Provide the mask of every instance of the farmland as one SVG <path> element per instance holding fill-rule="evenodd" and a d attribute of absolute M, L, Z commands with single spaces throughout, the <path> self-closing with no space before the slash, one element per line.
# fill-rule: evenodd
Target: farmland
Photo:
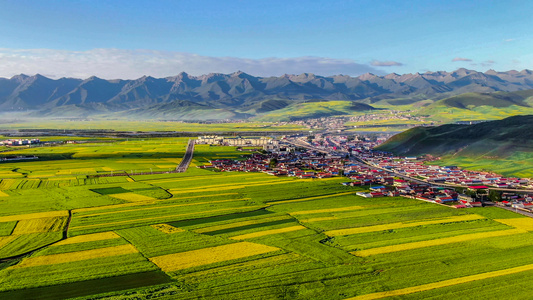
<path fill-rule="evenodd" d="M 401 197 L 363 198 L 354 194 L 367 188 L 340 185 L 345 179 L 298 179 L 290 177 L 275 177 L 260 173 L 219 172 L 195 168 L 217 158 L 241 159 L 242 154 L 233 147 L 197 145 L 191 166 L 186 173 L 151 174 L 175 168 L 184 154 L 187 138 L 159 138 L 157 139 L 101 140 L 47 147 L 19 149 L 16 154 L 40 156 L 40 160 L 0 163 L 0 298 L 5 299 L 87 299 L 252 299 L 376 299 L 390 297 L 413 299 L 464 297 L 527 298 L 531 293 L 519 284 L 533 274 L 533 221 L 529 218 L 494 207 L 458 209 Z"/>

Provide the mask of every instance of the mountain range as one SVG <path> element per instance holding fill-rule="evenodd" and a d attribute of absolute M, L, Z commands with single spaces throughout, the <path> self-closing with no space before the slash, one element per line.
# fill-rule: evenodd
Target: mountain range
<path fill-rule="evenodd" d="M 129 117 L 197 120 L 206 119 L 240 119 L 264 114 L 303 102 L 338 100 L 357 102 L 367 105 L 358 105 L 357 110 L 370 110 L 374 104 L 397 105 L 412 104 L 426 99 L 438 100 L 465 93 L 512 92 L 533 89 L 533 72 L 529 70 L 501 72 L 490 70 L 484 73 L 465 69 L 459 69 L 452 72 L 431 72 L 400 75 L 393 73 L 382 77 L 369 73 L 356 77 L 340 75 L 326 77 L 307 73 L 296 75 L 285 75 L 278 77 L 256 77 L 239 71 L 231 74 L 214 73 L 198 76 L 192 76 L 183 72 L 174 77 L 158 78 L 146 76 L 133 80 L 106 80 L 94 76 L 84 80 L 72 78 L 51 79 L 41 75 L 18 75 L 11 78 L 0 78 L 0 111 L 23 111 L 34 116 L 85 116 L 102 114 Z"/>

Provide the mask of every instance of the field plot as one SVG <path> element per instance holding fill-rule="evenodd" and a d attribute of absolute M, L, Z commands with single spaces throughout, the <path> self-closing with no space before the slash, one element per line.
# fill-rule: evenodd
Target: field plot
<path fill-rule="evenodd" d="M 171 299 L 357 299 L 397 298 L 420 299 L 434 298 L 443 299 L 460 298 L 465 295 L 530 298 L 530 290 L 521 286 L 533 273 L 533 219 L 494 207 L 475 208 L 460 210 L 402 197 L 362 198 L 354 193 L 368 188 L 342 186 L 343 178 L 305 180 L 254 173 L 222 172 L 192 167 L 185 173 L 150 174 L 177 166 L 182 158 L 188 138 L 165 138 L 161 139 L 100 139 L 80 144 L 16 150 L 22 155 L 35 155 L 44 157 L 37 161 L 1 164 L 0 176 L 0 259 L 27 253 L 24 257 L 0 261 L 0 299 L 64 299 L 76 297 L 110 299 L 149 299 L 157 295 Z M 201 165 L 218 158 L 242 159 L 242 154 L 233 147 L 198 145 L 194 163 Z M 109 176 L 124 172 L 130 176 Z"/>

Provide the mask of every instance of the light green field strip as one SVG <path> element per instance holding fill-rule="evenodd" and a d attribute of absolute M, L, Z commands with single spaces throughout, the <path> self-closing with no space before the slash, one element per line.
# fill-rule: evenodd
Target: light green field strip
<path fill-rule="evenodd" d="M 279 180 L 267 180 L 269 181 L 262 180 L 264 181 L 246 182 L 242 184 L 237 183 L 223 184 L 209 185 L 205 185 L 197 187 L 189 188 L 175 188 L 169 189 L 169 192 L 173 193 L 174 192 L 185 192 L 209 190 L 220 188 L 233 187 L 238 187 L 236 188 L 243 187 L 254 186 L 270 184 L 275 183 L 293 183 L 293 181 Z"/>
<path fill-rule="evenodd" d="M 84 212 L 94 211 L 101 210 L 113 209 L 125 207 L 140 206 L 146 205 L 155 203 L 152 201 L 148 201 L 146 202 L 124 203 L 125 204 L 107 205 L 101 206 L 76 209 L 72 211 L 74 214 Z M 219 194 L 214 194 L 204 195 L 185 197 L 178 198 L 174 197 L 167 199 L 155 199 L 159 202 L 168 201 L 173 201 L 187 199 L 203 198 L 208 197 L 212 197 L 232 195 L 238 195 L 238 193 L 223 193 Z"/>
<path fill-rule="evenodd" d="M 232 224 L 227 224 L 215 226 L 206 227 L 199 229 L 193 231 L 197 233 L 202 233 L 233 228 L 243 226 L 257 224 L 274 221 L 282 220 L 287 219 L 291 219 L 291 217 L 287 215 L 283 215 L 281 216 L 273 217 L 269 218 L 265 218 L 254 220 L 245 221 L 230 223 Z"/>
<path fill-rule="evenodd" d="M 316 218 L 304 219 L 300 219 L 301 222 L 306 222 L 310 223 L 313 222 L 326 221 L 339 219 L 336 217 L 318 217 Z"/>
<path fill-rule="evenodd" d="M 112 211 L 92 214 L 87 215 L 83 215 L 83 217 L 87 217 L 111 214 L 128 212 L 143 210 L 142 211 L 148 210 L 161 209 L 177 207 L 191 206 L 209 204 L 221 203 L 228 202 L 232 202 L 249 200 L 252 198 L 244 198 L 240 199 L 231 199 L 214 201 L 202 202 L 193 203 L 181 204 L 171 205 L 159 206 L 142 208 L 123 210 Z"/>
<path fill-rule="evenodd" d="M 108 196 L 122 200 L 133 202 L 141 202 L 145 203 L 150 202 L 155 202 L 156 199 L 151 197 L 146 196 L 137 194 L 130 192 L 130 193 L 110 194 Z"/>
<path fill-rule="evenodd" d="M 375 248 L 370 249 L 351 252 L 350 253 L 354 255 L 364 257 L 373 255 L 382 254 L 415 249 L 433 246 L 446 245 L 446 244 L 464 242 L 480 239 L 487 238 L 511 235 L 526 233 L 527 231 L 519 229 L 509 229 L 511 230 L 506 230 L 468 234 L 457 236 L 438 239 L 432 240 L 409 243 Z"/>
<path fill-rule="evenodd" d="M 190 251 L 165 255 L 151 258 L 149 259 L 164 271 L 169 272 L 204 265 L 231 260 L 257 255 L 280 250 L 279 248 L 247 242 L 236 243 Z"/>
<path fill-rule="evenodd" d="M 11 267 L 12 268 L 21 268 L 39 266 L 46 265 L 50 265 L 91 259 L 105 257 L 121 255 L 125 254 L 138 253 L 137 249 L 131 244 L 88 250 L 67 253 L 57 254 L 26 258 L 20 263 Z"/>
<path fill-rule="evenodd" d="M 380 225 L 351 228 L 326 231 L 325 234 L 332 237 L 335 236 L 347 235 L 380 231 L 412 227 L 435 224 L 469 221 L 474 220 L 485 219 L 484 217 L 476 214 L 470 214 L 472 215 L 454 216 L 440 219 L 424 221 L 414 222 L 410 222 L 406 223 L 404 222 L 392 223 Z"/>
<path fill-rule="evenodd" d="M 174 195 L 178 194 L 198 192 L 217 191 L 228 190 L 241 189 L 249 187 L 252 187 L 268 185 L 285 184 L 290 184 L 295 182 L 293 181 L 283 181 L 277 180 L 275 181 L 262 181 L 262 183 L 254 183 L 238 185 L 236 184 L 230 184 L 222 186 L 207 186 L 207 188 L 202 187 L 198 187 L 189 189 L 170 189 L 167 191 Z"/>
<path fill-rule="evenodd" d="M 82 235 L 74 237 L 68 238 L 65 240 L 63 240 L 52 245 L 50 246 L 59 246 L 73 244 L 88 242 L 106 240 L 110 239 L 121 238 L 119 235 L 111 231 L 107 231 L 109 232 L 103 232 L 99 233 Z"/>
<path fill-rule="evenodd" d="M 361 206 L 351 206 L 349 207 L 333 208 L 327 209 L 311 210 L 303 211 L 291 212 L 290 215 L 298 215 L 313 214 L 331 212 L 340 212 L 356 210 L 363 209 L 365 208 Z"/>
<path fill-rule="evenodd" d="M 428 284 L 390 291 L 380 292 L 358 296 L 345 299 L 346 300 L 367 300 L 380 299 L 388 297 L 394 297 L 399 296 L 436 289 L 480 280 L 513 274 L 533 270 L 533 264 L 527 265 L 501 270 L 461 277 L 442 281 Z M 501 282 L 504 284 L 505 280 Z"/>
<path fill-rule="evenodd" d="M 222 175 L 196 176 L 188 177 L 184 177 L 165 179 L 155 179 L 141 180 L 144 181 L 149 181 L 150 183 L 154 183 L 156 184 L 174 182 L 188 181 L 209 180 L 217 179 L 221 178 L 244 177 L 249 177 L 252 175 L 256 175 L 253 177 L 263 177 L 264 175 L 260 173 L 247 173 L 243 174 L 239 174 L 220 176 Z"/>
<path fill-rule="evenodd" d="M 325 198 L 334 197 L 352 194 L 355 194 L 355 192 L 343 192 L 345 193 L 332 194 L 319 196 L 304 198 L 290 200 L 278 201 L 269 202 L 266 204 L 272 205 L 277 204 L 281 204 L 298 202 L 312 200 Z"/>
<path fill-rule="evenodd" d="M 295 231 L 304 229 L 308 229 L 307 228 L 301 225 L 297 225 L 295 226 L 287 227 L 278 229 L 274 229 L 262 231 L 241 235 L 231 237 L 230 239 L 237 240 L 242 240 L 252 238 L 260 237 L 268 235 L 276 234 Z"/>
<path fill-rule="evenodd" d="M 15 215 L 0 217 L 0 222 L 8 222 L 24 220 L 35 219 L 45 218 L 60 217 L 68 217 L 68 211 L 50 211 L 48 212 L 35 213 L 27 214 Z"/>
<path fill-rule="evenodd" d="M 11 235 L 17 235 L 35 233 L 51 232 L 55 232 L 63 230 L 63 226 L 67 223 L 65 217 L 55 217 L 51 218 L 45 218 L 22 220 L 18 221 Z"/>
<path fill-rule="evenodd" d="M 251 210 L 257 209 L 264 208 L 264 206 L 245 206 L 241 207 L 238 207 L 221 209 L 208 211 L 202 211 L 194 213 L 182 214 L 162 216 L 159 217 L 143 218 L 138 219 L 121 221 L 95 224 L 79 226 L 73 226 L 69 228 L 71 229 L 90 228 L 95 227 L 108 226 L 139 222 L 148 221 L 179 217 L 190 216 L 199 215 L 197 214 L 213 213 L 233 210 L 237 211 L 241 209 L 246 209 L 246 211 Z"/>

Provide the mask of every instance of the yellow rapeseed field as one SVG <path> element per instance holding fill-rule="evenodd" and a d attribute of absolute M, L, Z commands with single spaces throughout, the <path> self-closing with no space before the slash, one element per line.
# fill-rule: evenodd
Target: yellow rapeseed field
<path fill-rule="evenodd" d="M 514 227 L 518 229 L 521 229 L 529 231 L 533 231 L 533 220 L 532 218 L 525 217 L 523 218 L 500 219 L 497 219 L 493 220 L 503 224 Z"/>
<path fill-rule="evenodd" d="M 533 264 L 532 264 L 506 269 L 467 276 L 422 285 L 395 290 L 373 293 L 354 297 L 345 299 L 346 300 L 368 300 L 379 299 L 387 297 L 393 297 L 398 296 L 440 288 L 476 281 L 523 272 L 533 270 Z"/>
<path fill-rule="evenodd" d="M 280 204 L 298 202 L 312 200 L 325 198 L 341 196 L 346 195 L 353 194 L 356 192 L 346 192 L 342 193 L 328 195 L 318 196 L 303 198 L 291 200 L 279 201 L 273 202 L 269 202 L 266 204 Z"/>
<path fill-rule="evenodd" d="M 132 178 L 128 177 L 125 179 L 130 182 L 134 182 L 136 181 Z"/>
<path fill-rule="evenodd" d="M 162 232 L 167 234 L 171 234 L 175 233 L 184 232 L 184 230 L 167 224 L 156 224 L 150 226 Z"/>
<path fill-rule="evenodd" d="M 102 170 L 105 171 L 115 171 L 115 169 L 108 167 L 102 167 Z"/>
<path fill-rule="evenodd" d="M 415 249 L 433 246 L 443 245 L 453 243 L 464 242 L 479 239 L 495 237 L 518 234 L 528 232 L 523 230 L 517 229 L 509 229 L 511 230 L 506 230 L 487 232 L 468 234 L 458 236 L 443 238 L 432 240 L 408 243 L 396 245 L 374 248 L 370 249 L 351 252 L 351 254 L 363 257 L 373 255 L 388 253 Z"/>
<path fill-rule="evenodd" d="M 219 246 L 184 252 L 166 255 L 150 258 L 150 260 L 166 272 L 170 272 L 183 269 L 204 265 L 231 260 L 252 256 L 280 250 L 279 248 L 254 243 L 246 242 L 241 242 Z"/>
<path fill-rule="evenodd" d="M 244 221 L 221 225 L 207 227 L 195 230 L 194 231 L 198 233 L 202 233 L 214 231 L 227 229 L 232 228 L 249 225 L 274 221 L 288 219 L 290 219 L 290 216 L 283 215 L 281 216 L 273 217 L 254 220 Z"/>
<path fill-rule="evenodd" d="M 295 225 L 297 226 L 286 227 L 284 228 L 267 230 L 236 236 L 229 238 L 235 240 L 240 240 L 259 237 L 269 235 L 282 233 L 294 231 L 299 230 L 306 229 L 306 227 L 299 225 Z"/>
<path fill-rule="evenodd" d="M 97 258 L 114 256 L 126 254 L 137 253 L 137 249 L 131 244 L 88 250 L 57 254 L 33 257 L 23 259 L 21 263 L 20 263 L 9 268 L 21 268 L 64 263 L 85 260 Z"/>
<path fill-rule="evenodd" d="M 17 235 L 35 233 L 50 232 L 61 231 L 65 225 L 66 221 L 66 217 L 52 217 L 54 218 L 49 218 L 27 219 L 18 221 L 13 231 L 12 235 Z"/>
<path fill-rule="evenodd" d="M 50 211 L 48 212 L 33 213 L 29 214 L 15 215 L 0 217 L 0 222 L 7 222 L 24 220 L 35 219 L 43 218 L 62 217 L 68 217 L 68 211 Z"/>
<path fill-rule="evenodd" d="M 8 197 L 9 195 L 4 192 L 3 193 L 0 189 L 0 197 Z"/>
<path fill-rule="evenodd" d="M 9 235 L 11 236 L 6 236 L 0 237 L 0 248 L 1 248 L 6 245 L 18 237 L 14 235 Z"/>
<path fill-rule="evenodd" d="M 52 245 L 50 246 L 59 246 L 64 245 L 81 243 L 88 242 L 104 240 L 112 239 L 121 238 L 119 235 L 114 232 L 110 231 L 106 232 L 103 232 L 99 233 L 82 235 L 66 239 Z"/>
<path fill-rule="evenodd" d="M 115 198 L 128 201 L 135 201 L 133 202 L 142 201 L 153 201 L 157 199 L 150 197 L 142 195 L 137 194 L 130 192 L 130 193 L 110 194 L 108 195 L 110 196 L 114 198 Z"/>
<path fill-rule="evenodd" d="M 359 206 L 351 206 L 349 207 L 334 208 L 326 209 L 310 210 L 304 211 L 300 211 L 292 212 L 289 214 L 294 215 L 312 214 L 321 213 L 336 212 L 340 212 L 356 210 L 362 209 L 365 207 Z"/>
<path fill-rule="evenodd" d="M 11 188 L 11 186 L 15 183 L 19 181 L 16 179 L 3 179 L 0 183 L 0 189 L 6 190 Z"/>
<path fill-rule="evenodd" d="M 426 221 L 412 222 L 403 222 L 393 223 L 371 226 L 360 227 L 343 229 L 327 231 L 324 233 L 329 236 L 336 236 L 356 234 L 363 233 L 381 231 L 385 230 L 396 229 L 426 225 L 456 222 L 468 221 L 473 220 L 484 219 L 484 217 L 479 215 L 471 214 L 469 215 L 455 216 L 439 219 L 430 220 Z"/>

